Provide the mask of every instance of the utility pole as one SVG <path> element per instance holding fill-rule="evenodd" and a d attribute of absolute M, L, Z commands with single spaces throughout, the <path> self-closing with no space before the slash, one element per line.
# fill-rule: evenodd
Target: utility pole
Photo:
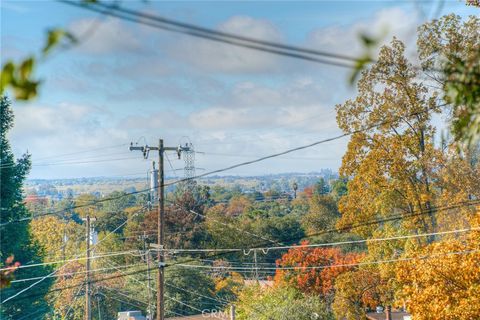
<path fill-rule="evenodd" d="M 85 296 L 86 300 L 85 311 L 85 320 L 91 320 L 91 294 L 90 271 L 90 256 L 91 252 L 90 248 L 91 236 L 91 229 L 90 222 L 97 220 L 94 218 L 90 218 L 90 214 L 87 214 L 86 218 L 82 219 L 82 220 L 86 221 L 86 252 L 87 256 L 86 263 L 86 287 Z"/>
<path fill-rule="evenodd" d="M 254 276 L 257 283 L 259 280 L 258 268 L 257 263 L 257 249 L 255 249 L 253 250 L 254 256 Z"/>
<path fill-rule="evenodd" d="M 235 320 L 236 318 L 235 305 L 232 304 L 230 307 L 230 320 Z"/>
<path fill-rule="evenodd" d="M 149 237 L 146 235 L 146 231 L 144 231 L 142 236 L 140 237 L 143 241 L 143 250 L 144 250 L 147 267 L 147 288 L 148 292 L 147 299 L 147 303 L 148 307 L 147 312 L 147 318 L 148 320 L 152 320 L 152 316 L 151 297 L 151 287 L 150 266 L 150 259 L 149 261 L 150 256 L 150 252 L 146 252 L 146 239 Z"/>
<path fill-rule="evenodd" d="M 158 264 L 157 287 L 157 313 L 156 320 L 164 320 L 164 271 L 165 263 L 163 251 L 164 249 L 164 226 L 165 228 L 164 217 L 165 214 L 164 209 L 164 155 L 165 151 L 176 151 L 180 159 L 182 147 L 165 147 L 164 144 L 163 139 L 159 139 L 159 143 L 158 147 L 154 147 L 146 145 L 144 146 L 134 146 L 132 142 L 128 150 L 133 151 L 142 151 L 145 159 L 147 159 L 151 150 L 158 151 L 159 163 L 158 186 L 158 215 L 157 220 L 158 224 L 157 229 L 157 236 Z"/>

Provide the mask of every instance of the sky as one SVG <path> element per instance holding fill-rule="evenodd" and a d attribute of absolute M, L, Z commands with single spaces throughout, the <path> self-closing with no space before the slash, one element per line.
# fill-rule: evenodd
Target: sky
<path fill-rule="evenodd" d="M 79 44 L 70 49 L 58 50 L 38 63 L 37 75 L 42 81 L 38 98 L 28 103 L 13 101 L 15 124 L 9 136 L 15 156 L 19 156 L 28 151 L 32 156 L 33 164 L 29 179 L 50 179 L 104 176 L 144 176 L 156 158 L 155 153 L 146 161 L 139 152 L 129 152 L 129 143 L 156 145 L 161 137 L 168 147 L 192 142 L 195 150 L 195 165 L 199 174 L 342 134 L 335 121 L 335 106 L 354 96 L 356 89 L 347 83 L 351 70 L 236 47 L 161 30 L 104 16 L 54 1 L 4 1 L 0 3 L 1 13 L 1 59 L 18 61 L 31 54 L 38 54 L 45 43 L 47 29 L 58 27 L 66 29 L 79 39 Z M 407 44 L 409 59 L 415 60 L 415 30 L 419 24 L 436 16 L 453 12 L 462 16 L 478 13 L 478 9 L 466 7 L 462 1 L 240 1 L 131 1 L 119 1 L 120 6 L 200 26 L 260 39 L 355 56 L 362 54 L 358 34 L 363 33 L 381 37 L 386 44 L 395 36 Z M 309 172 L 327 168 L 338 170 L 348 137 L 274 159 L 224 172 L 233 175 L 256 175 L 286 172 Z M 183 176 L 184 160 L 170 153 L 165 164 L 167 177 Z"/>

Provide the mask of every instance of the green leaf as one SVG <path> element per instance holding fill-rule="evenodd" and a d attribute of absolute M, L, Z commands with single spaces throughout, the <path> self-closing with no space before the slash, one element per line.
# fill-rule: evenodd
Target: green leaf
<path fill-rule="evenodd" d="M 38 86 L 40 83 L 40 81 L 24 81 L 26 82 L 13 86 L 15 97 L 18 100 L 29 100 L 37 96 L 37 92 Z"/>
<path fill-rule="evenodd" d="M 42 51 L 44 55 L 46 55 L 54 48 L 64 39 L 67 39 L 69 43 L 74 43 L 78 42 L 74 35 L 64 30 L 59 28 L 55 28 L 55 29 L 48 30 L 47 42 L 46 43 Z"/>
<path fill-rule="evenodd" d="M 377 46 L 378 42 L 378 39 L 376 39 L 363 33 L 359 35 L 362 42 L 365 47 L 370 48 Z"/>
<path fill-rule="evenodd" d="M 367 54 L 362 57 L 356 59 L 354 68 L 353 69 L 352 73 L 349 80 L 350 85 L 353 85 L 361 72 L 362 72 L 366 65 L 368 65 L 372 60 L 372 59 L 369 54 Z"/>
<path fill-rule="evenodd" d="M 31 74 L 34 66 L 35 61 L 33 57 L 31 57 L 23 61 L 19 68 L 19 74 L 21 79 L 23 80 L 27 80 Z"/>
<path fill-rule="evenodd" d="M 1 73 L 0 90 L 0 94 L 4 94 L 3 93 L 6 88 L 13 80 L 13 75 L 15 67 L 15 66 L 12 61 L 8 61 L 3 67 Z"/>

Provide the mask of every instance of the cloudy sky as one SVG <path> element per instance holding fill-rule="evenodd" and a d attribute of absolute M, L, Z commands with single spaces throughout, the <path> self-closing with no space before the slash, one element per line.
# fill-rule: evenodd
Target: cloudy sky
<path fill-rule="evenodd" d="M 28 103 L 14 102 L 15 126 L 9 135 L 15 154 L 20 155 L 28 150 L 32 155 L 34 165 L 29 178 L 59 178 L 102 176 L 143 175 L 150 165 L 140 154 L 127 151 L 130 141 L 155 145 L 161 137 L 168 147 L 191 141 L 197 150 L 196 167 L 210 171 L 340 134 L 335 122 L 334 106 L 355 94 L 355 89 L 348 85 L 349 70 L 260 52 L 164 31 L 100 15 L 53 1 L 2 1 L 1 5 L 1 59 L 17 60 L 38 53 L 44 44 L 46 30 L 55 27 L 65 28 L 80 38 L 80 44 L 68 50 L 60 50 L 38 64 L 38 75 L 43 81 L 39 97 Z M 423 21 L 439 14 L 454 12 L 463 16 L 474 13 L 475 9 L 466 7 L 460 0 L 445 1 L 441 8 L 438 1 L 310 1 L 306 2 L 294 1 L 132 1 L 119 2 L 122 6 L 201 26 L 255 38 L 355 56 L 362 52 L 357 35 L 362 32 L 384 37 L 386 43 L 394 35 L 406 42 L 414 59 L 415 28 Z M 323 168 L 338 169 L 348 140 L 343 139 L 261 163 L 233 170 L 228 173 L 242 175 L 314 171 Z M 167 175 L 174 176 L 172 169 L 182 169 L 183 161 L 170 154 Z"/>

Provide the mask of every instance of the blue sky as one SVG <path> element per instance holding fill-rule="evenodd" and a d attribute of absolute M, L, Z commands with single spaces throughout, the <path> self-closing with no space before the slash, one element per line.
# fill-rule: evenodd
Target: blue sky
<path fill-rule="evenodd" d="M 140 155 L 128 152 L 127 145 L 130 141 L 153 144 L 162 136 L 168 146 L 190 140 L 199 152 L 196 156 L 196 166 L 211 170 L 336 135 L 340 132 L 335 123 L 334 106 L 355 94 L 347 82 L 348 70 L 286 58 L 170 33 L 110 18 L 52 1 L 5 1 L 1 3 L 1 58 L 18 60 L 30 54 L 38 53 L 44 42 L 46 29 L 54 27 L 66 28 L 81 39 L 80 44 L 73 49 L 55 52 L 49 59 L 39 62 L 38 75 L 43 81 L 39 97 L 28 103 L 13 102 L 17 122 L 9 137 L 17 156 L 28 150 L 34 159 L 30 178 L 54 178 L 127 175 L 142 174 L 150 165 Z M 361 52 L 357 37 L 360 31 L 377 35 L 385 33 L 385 43 L 394 35 L 405 41 L 410 49 L 409 57 L 414 59 L 415 27 L 436 12 L 438 2 L 360 1 L 238 1 L 122 1 L 122 6 L 186 22 L 233 33 L 327 51 L 355 55 Z M 296 171 L 305 172 L 326 168 L 338 169 L 347 143 L 344 139 L 273 160 L 235 170 L 229 173 L 245 175 Z M 461 1 L 445 1 L 441 13 L 474 14 L 476 9 L 466 7 Z M 171 155 L 172 168 L 181 168 L 183 163 Z"/>

